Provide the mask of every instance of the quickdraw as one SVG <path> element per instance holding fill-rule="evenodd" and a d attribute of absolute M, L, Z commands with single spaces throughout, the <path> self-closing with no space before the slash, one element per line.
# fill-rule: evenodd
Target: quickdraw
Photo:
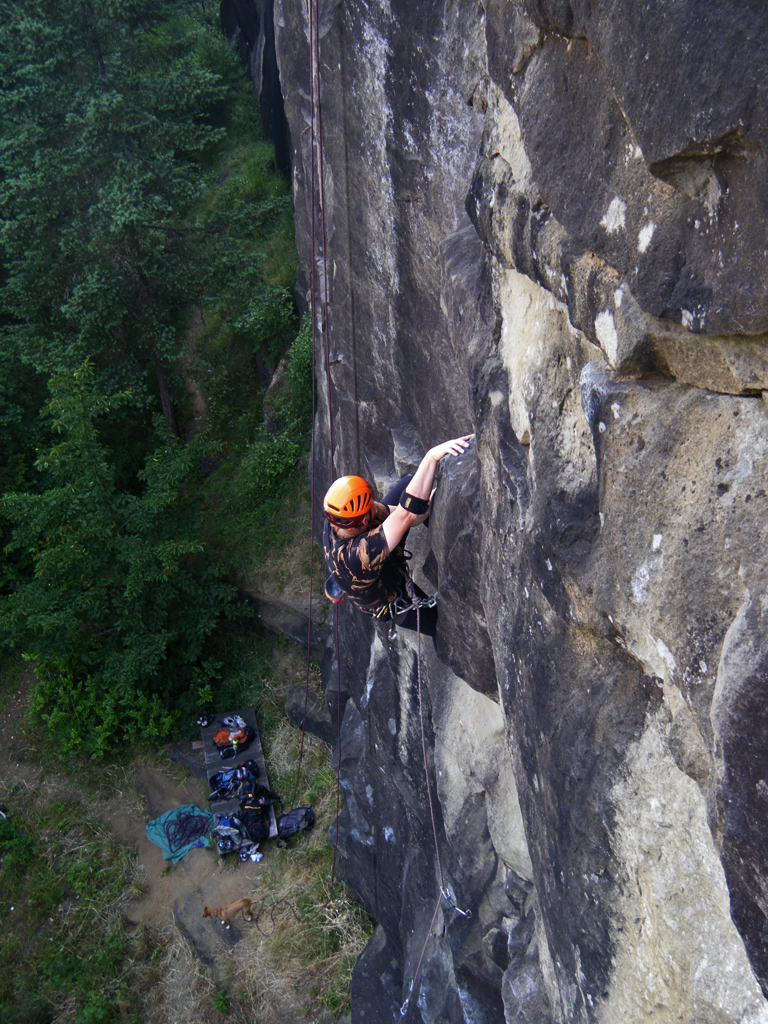
<path fill-rule="evenodd" d="M 407 1012 L 408 1012 L 411 994 L 412 994 L 414 981 L 411 979 L 407 995 L 405 1000 L 400 1009 L 400 1016 L 402 1017 L 406 1016 Z"/>
<path fill-rule="evenodd" d="M 374 618 L 381 621 L 389 617 L 390 623 L 388 634 L 390 640 L 396 639 L 397 633 L 397 617 L 404 615 L 409 611 L 435 607 L 437 603 L 437 595 L 421 597 L 416 594 L 415 587 L 411 578 L 407 577 L 405 583 L 407 596 L 402 593 L 398 594 L 392 601 L 383 603 L 380 607 L 371 613 Z"/>
<path fill-rule="evenodd" d="M 472 917 L 472 913 L 470 909 L 465 910 L 461 909 L 457 904 L 454 897 L 447 886 L 442 886 L 440 891 L 442 896 L 451 908 L 457 912 L 460 915 L 468 919 Z"/>

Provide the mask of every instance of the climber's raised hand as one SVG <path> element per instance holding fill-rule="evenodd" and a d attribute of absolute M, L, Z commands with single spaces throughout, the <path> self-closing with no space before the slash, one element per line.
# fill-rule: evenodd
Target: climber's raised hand
<path fill-rule="evenodd" d="M 435 462 L 439 462 L 444 456 L 449 454 L 455 457 L 461 455 L 468 447 L 469 443 L 473 438 L 475 434 L 470 434 L 443 442 L 443 443 L 434 447 L 427 452 L 427 456 L 432 458 Z"/>
<path fill-rule="evenodd" d="M 430 449 L 425 455 L 407 488 L 406 494 L 425 501 L 431 498 L 431 491 L 438 463 L 446 455 L 458 456 L 464 453 L 474 435 L 470 434 L 444 442 Z M 382 528 L 391 552 L 410 527 L 424 521 L 428 513 L 428 509 L 419 515 L 406 510 L 402 505 L 402 498 L 401 505 L 396 508 L 384 522 Z"/>

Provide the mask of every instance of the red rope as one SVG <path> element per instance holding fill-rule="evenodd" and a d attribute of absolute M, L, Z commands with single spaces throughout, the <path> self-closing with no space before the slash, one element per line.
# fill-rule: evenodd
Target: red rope
<path fill-rule="evenodd" d="M 330 457 L 330 478 L 335 480 L 333 422 L 331 400 L 330 339 L 326 229 L 325 211 L 324 168 L 322 110 L 320 86 L 320 61 L 319 32 L 316 16 L 315 21 L 314 52 L 314 65 L 317 78 L 317 108 L 318 128 L 317 137 L 319 188 L 319 204 L 321 224 L 323 267 L 323 312 L 325 333 L 326 367 L 328 399 Z M 314 0 L 317 15 L 318 0 Z M 310 44 L 312 44 L 312 35 L 310 31 Z"/>
<path fill-rule="evenodd" d="M 310 583 L 305 696 L 300 748 L 293 804 L 297 801 L 301 768 L 303 759 L 311 665 L 313 564 L 313 530 L 315 515 L 315 407 L 314 384 L 316 372 L 317 328 L 316 270 L 315 194 L 318 190 L 321 233 L 323 285 L 322 292 L 323 314 L 322 320 L 325 355 L 331 478 L 335 478 L 335 470 L 330 352 L 329 300 L 322 130 L 322 110 L 320 94 L 320 56 L 318 22 L 318 0 L 308 0 L 310 64 L 310 160 L 311 195 L 310 213 L 311 227 L 311 292 L 310 307 L 312 322 L 312 444 L 310 469 L 311 481 L 310 562 Z M 331 897 L 334 889 L 338 842 L 340 804 L 341 728 L 341 663 L 339 637 L 339 610 L 335 606 L 335 637 L 338 673 L 337 700 L 337 754 L 338 758 L 334 850 L 330 890 Z M 316 188 L 316 147 L 319 189 Z M 317 134 L 315 128 L 317 118 Z"/>
<path fill-rule="evenodd" d="M 400 1016 L 405 1017 L 409 1010 L 413 989 L 418 979 L 422 964 L 442 900 L 442 893 L 439 892 L 431 921 L 427 931 L 425 939 L 417 966 L 409 986 L 408 994 L 400 1009 Z"/>
<path fill-rule="evenodd" d="M 330 340 L 329 300 L 325 206 L 322 113 L 320 89 L 320 53 L 318 23 L 318 0 L 308 0 L 310 60 L 310 100 L 311 221 L 312 266 L 311 273 L 311 303 L 314 382 L 316 329 L 315 260 L 315 142 L 317 142 L 317 168 L 319 183 L 319 206 L 321 233 L 323 286 L 322 293 L 330 458 L 330 477 L 335 478 Z M 407 997 L 400 1011 L 402 1017 L 408 1013 L 411 993 L 419 975 L 430 937 L 443 897 L 461 914 L 469 916 L 468 912 L 460 911 L 447 892 L 444 885 L 436 823 L 431 790 L 424 724 L 422 688 L 420 610 L 417 605 L 417 675 L 422 748 L 427 792 L 436 858 L 439 889 L 436 904 Z M 341 658 L 339 638 L 339 610 L 337 604 L 334 609 L 337 668 L 337 784 L 334 847 L 329 900 L 334 890 L 339 833 L 341 752 Z M 312 559 L 310 557 L 310 618 L 308 630 L 308 650 L 304 716 L 300 760 L 302 755 L 309 683 L 310 662 Z M 314 523 L 314 447 L 315 443 L 314 420 L 314 393 L 313 389 L 313 425 L 311 470 L 312 478 L 311 489 L 312 523 Z M 317 141 L 315 137 L 315 116 L 317 116 Z M 315 76 L 317 76 L 317 91 L 315 91 Z"/>
<path fill-rule="evenodd" d="M 334 888 L 337 856 L 339 824 L 340 802 L 341 738 L 341 663 L 339 637 L 339 607 L 335 604 L 335 637 L 337 661 L 337 676 L 338 680 L 337 699 L 337 776 L 336 809 L 334 836 L 334 849 L 330 889 L 331 896 Z"/>
<path fill-rule="evenodd" d="M 306 670 L 304 704 L 299 755 L 296 774 L 296 779 L 292 807 L 296 806 L 298 798 L 299 784 L 303 759 L 311 668 L 311 653 L 312 631 L 314 547 L 313 527 L 314 523 L 315 491 L 315 372 L 316 367 L 314 337 L 313 329 L 312 350 L 312 366 L 311 387 L 312 391 L 311 410 L 310 494 L 309 550 L 310 554 L 308 612 Z"/>
<path fill-rule="evenodd" d="M 310 467 L 310 525 L 309 529 L 310 565 L 305 692 L 299 756 L 297 765 L 296 778 L 292 807 L 296 806 L 303 760 L 311 669 L 312 600 L 313 584 L 313 537 L 315 490 L 315 394 L 316 350 L 316 307 L 314 258 L 315 248 L 315 228 L 314 205 L 315 182 L 314 139 L 314 75 L 311 68 L 310 79 L 310 100 L 312 115 L 310 121 L 310 151 L 311 205 L 310 210 L 312 263 L 310 277 L 310 312 L 312 324 L 312 413 Z M 310 41 L 312 36 L 313 26 L 313 4 L 310 0 L 309 11 Z"/>

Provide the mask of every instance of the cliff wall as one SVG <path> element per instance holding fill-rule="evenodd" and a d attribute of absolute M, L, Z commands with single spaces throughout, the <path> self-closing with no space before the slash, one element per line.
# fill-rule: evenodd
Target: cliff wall
<path fill-rule="evenodd" d="M 396 1020 L 414 982 L 404 1019 L 428 1022 L 768 1022 L 768 572 L 768 437 L 767 142 L 768 10 L 765 4 L 658 0 L 320 0 L 310 8 L 319 36 L 321 122 L 312 116 L 308 8 L 296 0 L 276 0 L 277 54 L 291 135 L 298 243 L 308 301 L 315 274 L 319 333 L 328 330 L 330 389 L 320 374 L 318 491 L 330 482 L 329 406 L 336 471 L 368 474 L 380 492 L 415 465 L 428 445 L 460 433 L 477 433 L 468 454 L 442 466 L 431 524 L 411 533 L 414 577 L 440 600 L 437 645 L 401 631 L 396 639 L 344 604 L 340 612 L 343 727 L 340 760 L 344 805 L 338 836 L 339 869 L 380 925 L 355 970 L 352 1020 L 367 1024 Z M 421 708 L 435 818 L 434 834 L 424 770 Z"/>

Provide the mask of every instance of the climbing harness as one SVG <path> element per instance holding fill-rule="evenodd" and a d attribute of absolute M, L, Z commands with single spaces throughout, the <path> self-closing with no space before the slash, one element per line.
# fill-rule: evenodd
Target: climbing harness
<path fill-rule="evenodd" d="M 211 790 L 208 801 L 228 800 L 239 796 L 242 790 L 252 781 L 258 780 L 259 770 L 257 762 L 252 759 L 235 768 L 221 771 L 209 777 L 209 783 Z"/>
<path fill-rule="evenodd" d="M 420 597 L 415 590 L 415 586 L 410 576 L 406 575 L 404 586 L 406 594 L 400 593 L 390 602 L 385 602 L 371 613 L 372 617 L 379 621 L 386 621 L 388 616 L 390 623 L 388 638 L 393 641 L 397 636 L 397 616 L 405 616 L 409 611 L 414 610 L 418 612 L 423 608 L 434 608 L 437 603 L 437 595 Z"/>

